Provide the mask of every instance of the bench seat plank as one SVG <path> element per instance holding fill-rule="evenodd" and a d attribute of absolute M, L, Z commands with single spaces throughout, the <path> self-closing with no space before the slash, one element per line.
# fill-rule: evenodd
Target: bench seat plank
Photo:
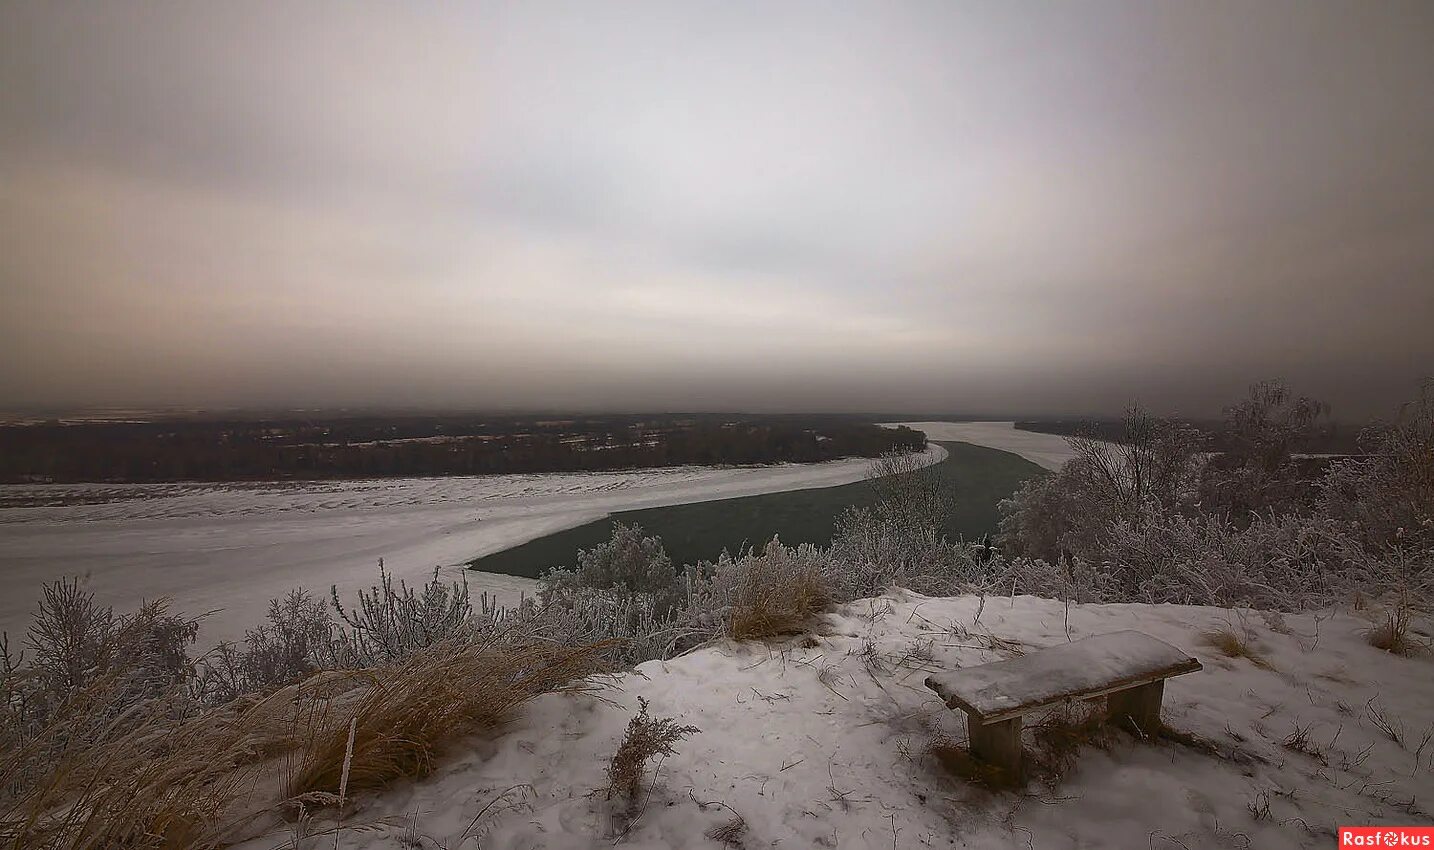
<path fill-rule="evenodd" d="M 1126 629 L 1040 650 L 1019 658 L 970 667 L 928 677 L 925 682 L 950 708 L 960 708 L 980 723 L 992 723 L 1010 719 L 1067 698 L 1092 698 L 1202 669 L 1199 661 L 1172 645 L 1138 631 Z"/>

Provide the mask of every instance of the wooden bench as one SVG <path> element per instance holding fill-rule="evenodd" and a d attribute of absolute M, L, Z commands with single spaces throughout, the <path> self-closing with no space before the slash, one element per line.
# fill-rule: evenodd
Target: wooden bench
<path fill-rule="evenodd" d="M 1015 776 L 1020 776 L 1022 716 L 1040 708 L 1069 699 L 1107 698 L 1107 719 L 1129 725 L 1149 736 L 1158 731 L 1165 678 L 1201 670 L 1200 662 L 1174 646 L 1138 631 L 1123 630 L 1035 651 L 1024 656 L 928 677 L 925 682 L 949 707 L 966 712 L 971 755 Z"/>

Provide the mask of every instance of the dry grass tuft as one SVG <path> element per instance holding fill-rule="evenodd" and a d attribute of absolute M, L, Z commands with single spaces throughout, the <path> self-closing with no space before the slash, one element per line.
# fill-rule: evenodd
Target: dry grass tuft
<path fill-rule="evenodd" d="M 1235 633 L 1230 627 L 1204 632 L 1201 637 L 1204 643 L 1230 658 L 1245 658 L 1258 667 L 1273 671 L 1274 667 L 1253 647 L 1253 636 L 1246 632 L 1243 636 Z"/>
<path fill-rule="evenodd" d="M 735 815 L 731 819 L 709 830 L 705 834 L 708 839 L 719 842 L 728 846 L 740 846 L 747 830 L 747 825 L 744 819 L 739 815 Z"/>
<path fill-rule="evenodd" d="M 1254 820 L 1259 821 L 1271 820 L 1270 801 L 1270 796 L 1268 792 L 1263 790 L 1258 792 L 1247 801 L 1247 809 Z"/>
<path fill-rule="evenodd" d="M 231 712 L 210 712 L 182 722 L 158 711 L 140 719 L 125 735 L 96 741 L 70 738 L 62 743 L 44 775 L 26 777 L 23 783 L 9 781 L 10 769 L 0 769 L 6 780 L 0 800 L 0 846 L 13 849 L 38 847 L 73 850 L 116 847 L 149 848 L 210 848 L 218 845 L 233 805 L 251 790 L 265 751 L 262 738 L 249 733 Z M 43 730 L 27 746 L 44 748 L 46 741 L 65 734 L 60 730 Z M 24 753 L 8 753 L 17 757 L 7 768 L 24 762 Z"/>
<path fill-rule="evenodd" d="M 1063 779 L 1076 764 L 1079 751 L 1084 747 L 1108 748 L 1114 741 L 1114 727 L 1108 723 L 1102 699 L 1088 702 L 1060 705 L 1031 727 L 1034 744 L 1030 752 L 1031 774 L 1052 787 Z"/>
<path fill-rule="evenodd" d="M 297 747 L 286 789 L 291 796 L 320 792 L 338 793 L 347 761 L 347 791 L 379 788 L 397 778 L 422 776 L 431 771 L 444 746 L 473 732 L 491 729 L 508 720 L 520 705 L 544 692 L 593 687 L 582 679 L 602 670 L 600 645 L 573 647 L 544 644 L 510 647 L 495 647 L 458 640 L 437 644 L 392 665 L 339 675 L 350 676 L 359 688 L 335 699 L 320 695 L 312 696 L 299 717 Z"/>
<path fill-rule="evenodd" d="M 938 738 L 928 746 L 927 752 L 933 756 L 945 771 L 958 778 L 991 791 L 1011 790 L 1020 786 L 1023 777 L 1013 775 L 1008 771 L 977 758 L 971 754 L 968 747 L 946 738 Z"/>
<path fill-rule="evenodd" d="M 321 673 L 263 699 L 247 699 L 179 719 L 166 702 L 139 705 L 130 715 L 125 735 L 78 737 L 61 728 L 40 730 L 21 748 L 6 748 L 0 764 L 0 847 L 9 849 L 96 850 L 103 848 L 212 848 L 220 845 L 246 802 L 252 810 L 259 789 L 271 787 L 278 755 L 287 759 L 287 792 L 310 805 L 334 804 L 344 792 L 380 786 L 395 778 L 425 773 L 445 743 L 500 722 L 525 700 L 597 671 L 599 647 L 521 647 L 501 652 L 460 642 L 432 647 L 403 662 L 369 671 Z M 61 718 L 70 718 L 107 694 L 80 693 Z M 19 774 L 38 752 L 50 760 L 43 775 Z M 347 759 L 349 768 L 346 786 L 342 776 Z"/>
<path fill-rule="evenodd" d="M 1295 723 L 1290 733 L 1281 742 L 1281 746 L 1288 750 L 1306 755 L 1322 763 L 1327 763 L 1326 755 L 1313 741 L 1311 736 L 1312 726 Z"/>
<path fill-rule="evenodd" d="M 1404 724 L 1398 717 L 1390 715 L 1387 708 L 1379 702 L 1377 696 L 1366 702 L 1366 711 L 1372 725 L 1385 737 L 1394 743 L 1402 747 L 1404 746 Z"/>
<path fill-rule="evenodd" d="M 1429 648 L 1412 634 L 1412 611 L 1406 600 L 1401 600 L 1395 606 L 1386 612 L 1385 619 L 1364 633 L 1366 641 L 1375 648 L 1400 656 L 1411 656 Z"/>
<path fill-rule="evenodd" d="M 743 563 L 744 572 L 736 588 L 729 620 L 729 635 L 736 640 L 756 640 L 800 634 L 809 630 L 816 618 L 830 607 L 832 599 L 825 580 L 818 566 L 779 553 L 774 554 L 770 551 L 762 556 L 749 558 Z"/>
<path fill-rule="evenodd" d="M 676 753 L 674 746 L 680 740 L 701 730 L 691 726 L 679 726 L 673 718 L 654 719 L 650 716 L 648 702 L 639 695 L 640 711 L 630 721 L 623 739 L 609 766 L 608 798 L 618 797 L 625 800 L 629 815 L 637 809 L 638 793 L 647 762 L 655 756 L 670 756 Z"/>

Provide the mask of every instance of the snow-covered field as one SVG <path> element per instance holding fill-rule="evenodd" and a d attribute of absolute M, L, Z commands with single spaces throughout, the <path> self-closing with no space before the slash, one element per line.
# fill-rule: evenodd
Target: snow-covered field
<path fill-rule="evenodd" d="M 887 426 L 905 425 L 914 429 L 924 431 L 929 439 L 939 441 L 959 441 L 1010 452 L 1048 469 L 1057 470 L 1074 455 L 1063 436 L 1014 429 L 1014 422 L 984 421 L 980 422 L 917 422 L 881 423 Z"/>
<path fill-rule="evenodd" d="M 288 483 L 121 485 L 16 485 L 0 487 L 0 625 L 13 634 L 23 630 L 43 585 L 60 576 L 85 576 L 100 602 L 128 612 L 145 599 L 168 596 L 176 609 L 188 613 L 217 612 L 205 620 L 201 644 L 234 637 L 261 620 L 269 600 L 298 585 L 324 594 L 335 584 L 348 600 L 352 589 L 374 583 L 380 557 L 397 577 L 420 582 L 437 566 L 450 578 L 459 578 L 464 561 L 619 511 L 850 483 L 866 477 L 871 461 L 858 458 L 818 464 L 790 464 L 750 468 L 689 467 L 617 472 Z M 530 579 L 466 572 L 473 594 L 486 591 L 510 604 L 535 587 Z M 945 450 L 933 445 L 927 455 L 933 463 L 945 457 Z"/>
<path fill-rule="evenodd" d="M 471 848 L 720 847 L 705 834 L 739 815 L 746 826 L 740 847 L 947 848 L 1331 848 L 1337 825 L 1431 823 L 1434 809 L 1434 677 L 1430 657 L 1402 658 L 1374 649 L 1361 638 L 1368 621 L 1347 613 L 1268 616 L 1206 607 L 1078 604 L 1069 612 L 1070 639 L 1134 628 L 1173 644 L 1202 660 L 1205 670 L 1167 681 L 1164 717 L 1169 726 L 1209 742 L 1212 752 L 1168 741 L 1144 742 L 1120 732 L 1110 749 L 1082 749 L 1073 770 L 1053 788 L 1035 782 L 1019 793 L 991 793 L 948 774 L 924 749 L 938 738 L 965 740 L 963 720 L 922 685 L 927 672 L 979 664 L 1067 641 L 1062 603 L 1030 597 L 926 598 L 897 589 L 880 598 L 850 603 L 828 618 L 813 646 L 798 640 L 778 646 L 718 644 L 620 676 L 605 698 L 549 694 L 537 700 L 499 738 L 466 743 L 433 777 L 358 800 L 339 842 L 348 850 L 395 847 L 415 836 L 423 847 Z M 614 833 L 613 806 L 598 789 L 640 695 L 650 700 L 653 717 L 669 716 L 702 729 L 658 765 L 657 780 L 625 838 Z M 1227 658 L 1205 644 L 1201 633 L 1225 627 L 1249 636 L 1269 669 L 1242 658 Z M 288 830 L 270 823 L 268 834 L 243 845 L 244 850 L 290 847 Z M 494 800 L 516 785 L 530 785 L 518 805 Z M 462 835 L 476 820 L 487 832 L 481 843 Z"/>

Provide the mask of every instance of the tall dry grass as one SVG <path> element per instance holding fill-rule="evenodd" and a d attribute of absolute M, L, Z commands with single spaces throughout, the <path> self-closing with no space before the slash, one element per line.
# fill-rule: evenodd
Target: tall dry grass
<path fill-rule="evenodd" d="M 572 647 L 544 644 L 507 647 L 450 641 L 429 648 L 393 665 L 336 675 L 350 676 L 357 687 L 336 697 L 316 697 L 307 704 L 285 784 L 289 796 L 319 792 L 338 793 L 344 764 L 349 761 L 348 791 L 377 788 L 397 779 L 429 774 L 445 747 L 470 734 L 493 729 L 512 717 L 521 705 L 539 694 L 561 690 L 588 690 L 596 686 L 585 678 L 602 671 L 602 645 Z"/>
<path fill-rule="evenodd" d="M 725 578 L 728 583 L 728 636 L 736 640 L 755 640 L 800 634 L 812 628 L 818 616 L 830 608 L 832 596 L 817 552 L 807 547 L 787 548 L 774 538 L 761 555 L 749 555 L 732 564 Z"/>
<path fill-rule="evenodd" d="M 135 710 L 123 735 L 75 736 L 58 726 L 44 729 L 18 748 L 1 754 L 4 793 L 0 797 L 0 847 L 68 850 L 111 848 L 201 848 L 217 846 L 233 805 L 253 790 L 270 736 L 245 720 L 244 712 L 218 709 L 181 720 L 163 706 L 149 705 Z M 77 697 L 70 708 L 77 713 L 96 701 L 102 682 Z M 74 713 L 60 718 L 60 726 L 74 722 Z M 43 767 L 38 769 L 34 756 L 45 752 Z"/>
<path fill-rule="evenodd" d="M 0 846 L 12 850 L 100 850 L 104 848 L 217 848 L 238 822 L 302 794 L 309 804 L 337 803 L 343 769 L 348 762 L 347 791 L 377 788 L 394 779 L 428 774 L 445 748 L 466 735 L 497 727 L 529 699 L 551 690 L 593 688 L 582 678 L 601 671 L 601 645 L 566 647 L 543 644 L 508 646 L 457 640 L 432 646 L 403 660 L 365 671 L 326 671 L 263 698 L 249 698 L 184 717 L 162 701 L 150 702 L 126 717 L 126 734 L 75 736 L 62 727 L 108 697 L 103 680 L 76 696 L 57 724 L 0 753 Z"/>

